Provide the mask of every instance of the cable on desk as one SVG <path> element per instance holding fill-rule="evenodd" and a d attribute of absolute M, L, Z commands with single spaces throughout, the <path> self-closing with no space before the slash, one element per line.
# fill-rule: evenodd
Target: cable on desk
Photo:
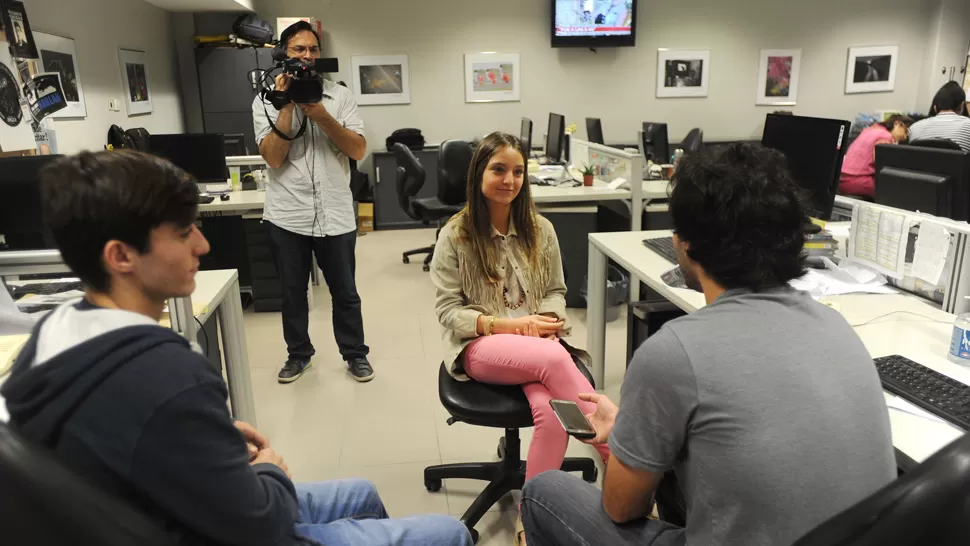
<path fill-rule="evenodd" d="M 917 313 L 901 310 L 897 310 L 876 317 L 867 321 L 857 324 L 850 324 L 851 328 L 856 328 L 868 325 L 876 321 L 890 316 L 896 314 L 907 314 L 922 318 L 929 322 L 932 322 L 948 324 L 952 324 L 952 320 L 943 321 Z"/>
<path fill-rule="evenodd" d="M 207 333 L 205 332 L 204 327 L 197 317 L 193 316 L 193 318 L 199 326 L 199 330 L 202 334 L 205 340 L 205 344 L 206 345 L 202 346 L 203 351 L 203 355 L 208 359 L 208 345 L 209 341 L 207 337 Z"/>

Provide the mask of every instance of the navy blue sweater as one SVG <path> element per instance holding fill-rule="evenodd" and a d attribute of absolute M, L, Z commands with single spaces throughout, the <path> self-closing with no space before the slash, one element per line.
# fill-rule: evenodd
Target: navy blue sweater
<path fill-rule="evenodd" d="M 221 377 L 202 356 L 192 351 L 186 340 L 170 330 L 132 317 L 129 325 L 124 311 L 99 309 L 82 303 L 74 306 L 62 306 L 40 323 L 15 363 L 12 374 L 2 387 L 13 426 L 30 441 L 48 447 L 64 465 L 151 517 L 180 544 L 285 545 L 302 543 L 292 532 L 298 509 L 293 483 L 277 466 L 268 464 L 251 466 L 245 441 L 234 425 L 227 407 L 227 388 Z M 52 354 L 52 358 L 35 363 L 38 352 Z M 107 324 L 98 329 L 99 320 Z"/>

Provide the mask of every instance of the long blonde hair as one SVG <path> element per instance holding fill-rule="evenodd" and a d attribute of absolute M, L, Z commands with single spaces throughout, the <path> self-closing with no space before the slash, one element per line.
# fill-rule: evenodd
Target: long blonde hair
<path fill-rule="evenodd" d="M 515 136 L 500 132 L 494 132 L 484 138 L 475 151 L 469 167 L 466 204 L 463 210 L 452 219 L 462 227 L 461 236 L 469 241 L 474 252 L 480 262 L 487 281 L 493 284 L 499 282 L 503 277 L 499 272 L 498 251 L 491 235 L 491 222 L 488 210 L 488 201 L 482 191 L 483 177 L 489 161 L 497 153 L 506 148 L 513 148 L 521 154 L 524 162 L 528 161 L 522 142 Z M 527 179 L 511 205 L 510 221 L 514 224 L 519 238 L 526 251 L 531 266 L 535 268 L 539 267 L 540 252 L 538 238 L 538 228 L 537 215 Z"/>

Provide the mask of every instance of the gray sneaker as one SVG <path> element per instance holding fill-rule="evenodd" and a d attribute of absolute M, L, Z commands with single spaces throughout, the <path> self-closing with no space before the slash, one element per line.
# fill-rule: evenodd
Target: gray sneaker
<path fill-rule="evenodd" d="M 349 371 L 354 379 L 359 382 L 369 382 L 374 378 L 375 373 L 371 365 L 365 357 L 357 357 L 348 361 Z"/>
<path fill-rule="evenodd" d="M 278 374 L 278 382 L 284 384 L 293 382 L 300 378 L 305 370 L 310 367 L 312 361 L 308 360 L 288 359 Z"/>

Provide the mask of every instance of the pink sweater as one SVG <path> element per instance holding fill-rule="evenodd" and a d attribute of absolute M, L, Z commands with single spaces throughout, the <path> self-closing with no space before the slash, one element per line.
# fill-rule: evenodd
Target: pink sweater
<path fill-rule="evenodd" d="M 875 148 L 876 144 L 894 143 L 892 135 L 886 128 L 877 124 L 863 130 L 859 136 L 851 145 L 846 153 L 843 163 L 839 190 L 842 194 L 875 197 L 875 169 L 874 165 L 875 157 Z"/>

